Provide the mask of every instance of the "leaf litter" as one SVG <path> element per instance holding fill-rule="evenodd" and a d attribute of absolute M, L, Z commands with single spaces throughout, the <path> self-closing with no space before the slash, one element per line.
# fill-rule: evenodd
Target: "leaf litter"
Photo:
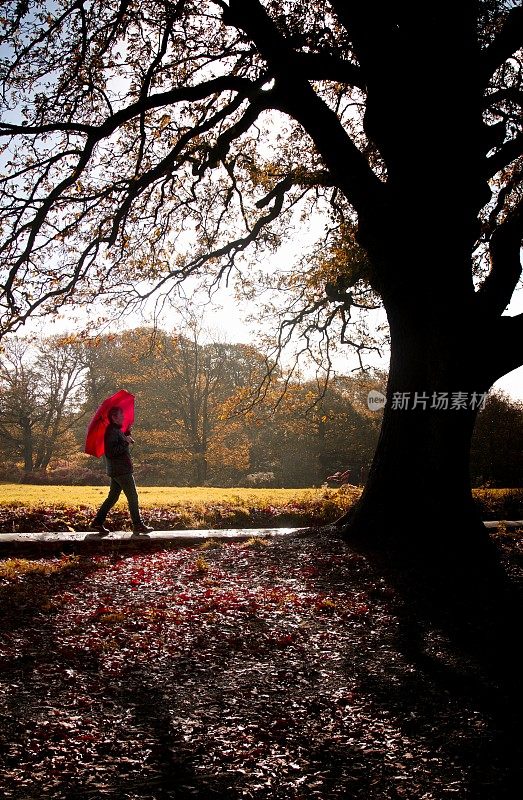
<path fill-rule="evenodd" d="M 108 797 L 136 800 L 171 798 L 364 798 L 368 800 L 500 797 L 514 763 L 505 763 L 496 718 L 472 698 L 454 693 L 424 672 L 399 646 L 403 600 L 363 557 L 331 534 L 310 537 L 227 544 L 143 554 L 35 560 L 31 568 L 0 570 L 1 627 L 0 656 L 0 787 L 6 799 L 21 800 L 44 797 L 77 800 Z"/>

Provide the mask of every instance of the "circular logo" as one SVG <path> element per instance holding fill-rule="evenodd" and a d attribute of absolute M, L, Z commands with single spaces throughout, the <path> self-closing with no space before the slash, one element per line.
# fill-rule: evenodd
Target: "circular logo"
<path fill-rule="evenodd" d="M 386 396 L 381 392 L 377 390 L 370 390 L 367 397 L 367 403 L 369 410 L 373 411 L 377 411 L 381 409 L 385 406 L 386 402 Z"/>

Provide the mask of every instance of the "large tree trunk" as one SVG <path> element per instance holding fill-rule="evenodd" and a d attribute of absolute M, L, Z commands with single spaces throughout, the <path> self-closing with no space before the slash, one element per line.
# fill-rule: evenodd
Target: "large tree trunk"
<path fill-rule="evenodd" d="M 482 522 L 472 498 L 469 474 L 470 443 L 480 398 L 489 388 L 484 349 L 477 327 L 467 330 L 466 320 L 456 328 L 450 321 L 438 328 L 429 314 L 426 324 L 418 317 L 416 337 L 406 326 L 391 325 L 392 352 L 386 404 L 380 438 L 365 488 L 358 504 L 337 523 L 350 544 L 379 564 L 405 598 L 410 620 L 404 621 L 403 634 L 412 656 L 426 659 L 422 620 L 430 619 L 468 659 L 467 663 L 480 664 L 487 674 L 510 682 L 517 677 L 511 668 L 518 663 L 513 650 L 513 635 L 520 606 L 499 559 L 499 551 Z M 446 393 L 450 401 L 447 409 L 431 408 L 433 397 Z M 409 395 L 409 408 L 395 408 L 394 395 L 399 392 Z M 451 407 L 459 391 L 466 408 Z M 413 408 L 415 391 L 419 394 L 417 406 Z"/>
<path fill-rule="evenodd" d="M 479 559 L 491 552 L 490 541 L 472 499 L 469 470 L 470 443 L 479 406 L 490 385 L 482 373 L 476 350 L 482 343 L 473 341 L 471 329 L 464 317 L 453 325 L 448 320 L 437 325 L 429 313 L 425 320 L 420 315 L 409 325 L 389 314 L 391 321 L 391 360 L 386 403 L 379 442 L 360 503 L 338 522 L 347 537 L 387 551 L 400 552 L 431 559 L 437 550 L 439 557 L 455 560 L 459 553 L 470 559 L 477 552 Z"/>
<path fill-rule="evenodd" d="M 393 397 L 391 392 L 387 398 L 380 438 L 361 501 L 345 521 L 350 521 L 353 533 L 358 529 L 370 536 L 378 536 L 384 540 L 410 537 L 409 529 L 413 526 L 435 530 L 452 521 L 468 530 L 478 530 L 478 514 L 472 503 L 468 466 L 470 442 L 475 416 L 473 411 L 441 410 L 419 407 L 412 409 L 393 409 Z"/>
<path fill-rule="evenodd" d="M 444 666 L 444 658 L 429 657 L 424 633 L 426 620 L 449 639 L 472 671 L 467 678 L 471 686 L 477 675 L 488 676 L 510 687 L 520 680 L 514 637 L 521 605 L 499 558 L 499 552 L 483 523 L 472 499 L 469 472 L 469 450 L 477 409 L 472 407 L 489 388 L 485 365 L 485 346 L 467 333 L 465 323 L 457 330 L 451 325 L 437 329 L 433 319 L 423 326 L 419 319 L 416 337 L 404 326 L 392 325 L 392 352 L 386 404 L 380 438 L 364 491 L 358 504 L 337 523 L 350 544 L 380 565 L 404 598 L 407 612 L 398 631 L 410 656 L 422 663 L 424 668 L 454 672 L 455 664 Z M 431 408 L 432 398 L 446 392 L 449 398 L 449 409 Z M 393 408 L 396 392 L 409 394 L 409 408 Z M 452 408 L 452 395 L 463 392 L 466 408 Z M 418 392 L 418 406 L 413 408 L 414 392 Z M 422 394 L 427 396 L 426 407 L 419 401 Z M 488 691 L 479 680 L 477 691 Z"/>

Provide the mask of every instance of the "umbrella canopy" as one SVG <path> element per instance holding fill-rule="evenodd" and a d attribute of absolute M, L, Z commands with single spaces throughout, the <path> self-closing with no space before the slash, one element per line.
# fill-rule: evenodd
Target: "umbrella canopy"
<path fill-rule="evenodd" d="M 100 458 L 104 453 L 104 437 L 105 431 L 109 424 L 109 412 L 111 408 L 117 407 L 121 408 L 124 416 L 123 419 L 122 430 L 125 431 L 134 423 L 134 395 L 124 390 L 121 390 L 110 397 L 106 398 L 98 408 L 88 426 L 84 451 L 89 454 Z"/>

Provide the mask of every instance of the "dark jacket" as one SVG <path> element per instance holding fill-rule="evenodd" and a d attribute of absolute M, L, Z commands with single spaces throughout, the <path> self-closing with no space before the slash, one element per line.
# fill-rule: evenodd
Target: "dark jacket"
<path fill-rule="evenodd" d="M 107 474 L 112 477 L 120 475 L 129 474 L 133 473 L 133 466 L 129 451 L 129 444 L 125 438 L 120 427 L 110 421 L 104 435 L 104 448 Z"/>

